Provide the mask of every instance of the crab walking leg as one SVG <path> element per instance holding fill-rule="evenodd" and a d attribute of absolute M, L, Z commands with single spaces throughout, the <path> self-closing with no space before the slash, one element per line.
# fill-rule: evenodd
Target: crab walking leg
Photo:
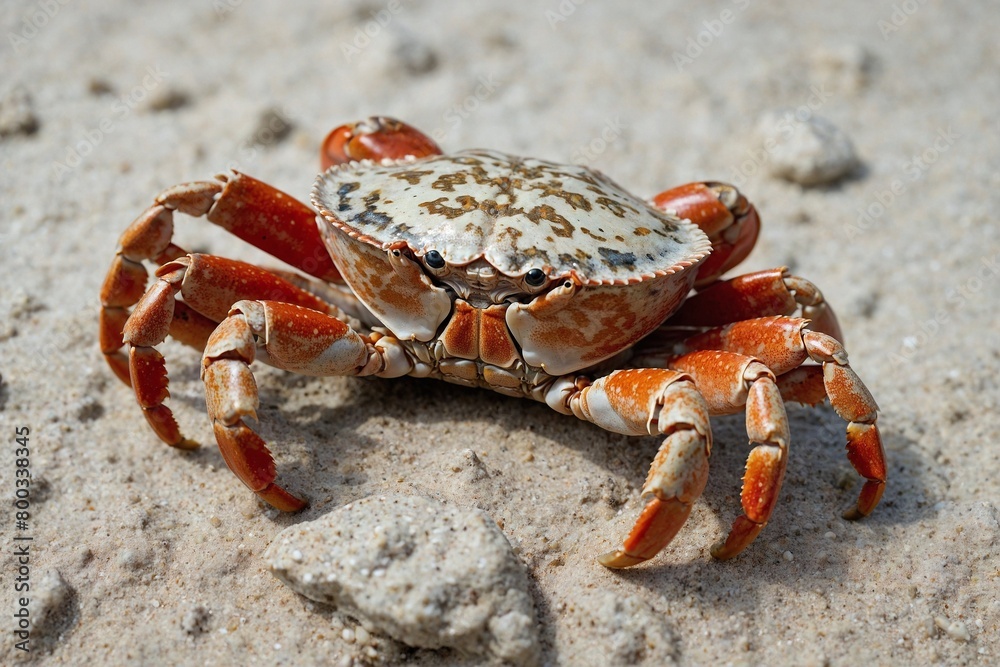
<path fill-rule="evenodd" d="M 821 365 L 823 388 L 834 410 L 847 422 L 847 456 L 858 473 L 866 479 L 855 507 L 844 513 L 844 518 L 854 520 L 870 514 L 878 504 L 884 491 L 887 469 L 882 442 L 876 422 L 878 406 L 865 385 L 849 365 L 847 352 L 839 341 L 830 335 L 808 329 L 808 320 L 785 317 L 767 317 L 735 323 L 699 334 L 683 341 L 679 350 L 727 350 L 755 357 L 780 376 L 781 390 L 795 400 L 814 403 L 818 392 L 818 371 L 804 370 L 790 374 L 808 359 Z"/>
<path fill-rule="evenodd" d="M 867 480 L 855 507 L 843 512 L 843 519 L 857 520 L 871 513 L 878 504 L 883 493 L 887 475 L 884 451 L 873 412 L 870 422 L 858 421 L 844 417 L 850 421 L 847 429 L 848 457 L 856 471 Z M 826 387 L 825 364 L 821 366 L 802 366 L 778 377 L 777 382 L 783 399 L 809 405 L 817 405 L 825 399 L 830 390 Z M 851 394 L 865 396 L 867 391 L 857 376 L 849 374 L 845 377 L 832 377 L 835 392 L 842 396 L 846 394 L 851 404 L 859 400 Z M 866 412 L 869 405 L 874 407 L 874 402 L 867 404 L 866 399 L 862 398 L 859 412 Z M 836 410 L 841 416 L 853 414 L 850 407 Z M 857 419 L 863 419 L 868 415 L 860 414 Z"/>
<path fill-rule="evenodd" d="M 122 335 L 125 323 L 129 316 L 128 308 L 136 303 L 144 294 L 148 275 L 141 261 L 148 260 L 163 263 L 184 255 L 185 251 L 171 242 L 173 231 L 173 210 L 178 208 L 185 211 L 192 211 L 191 199 L 196 199 L 199 189 L 193 187 L 188 197 L 166 199 L 164 204 L 158 203 L 148 209 L 133 222 L 120 237 L 118 250 L 101 288 L 100 297 L 102 306 L 99 317 L 99 334 L 101 350 L 114 373 L 126 384 L 130 384 L 128 357 L 120 351 L 125 344 Z"/>
<path fill-rule="evenodd" d="M 325 282 L 306 277 L 292 271 L 288 271 L 274 267 L 265 267 L 268 272 L 315 296 L 331 306 L 335 309 L 339 309 L 338 317 L 343 315 L 356 320 L 352 325 L 358 324 L 369 329 L 375 326 L 381 326 L 381 322 L 368 310 L 346 284 Z M 213 329 L 218 323 L 213 323 Z"/>
<path fill-rule="evenodd" d="M 198 350 L 203 350 L 209 337 L 219 322 L 201 314 L 182 301 L 175 301 L 173 317 L 170 324 L 169 335 L 183 344 Z"/>
<path fill-rule="evenodd" d="M 694 182 L 659 193 L 651 200 L 652 204 L 662 210 L 675 212 L 679 217 L 689 219 L 700 227 L 708 235 L 713 247 L 712 251 L 699 268 L 695 286 L 699 287 L 717 280 L 720 276 L 743 260 L 753 248 L 759 233 L 760 223 L 756 209 L 733 185 L 716 182 Z"/>
<path fill-rule="evenodd" d="M 790 315 L 801 308 L 802 317 L 812 320 L 812 330 L 828 334 L 843 342 L 843 335 L 835 314 L 817 287 L 806 279 L 790 274 L 785 266 L 743 275 L 711 284 L 687 299 L 680 309 L 670 318 L 668 326 L 717 326 L 767 316 Z"/>
<path fill-rule="evenodd" d="M 823 374 L 823 367 L 818 365 L 809 365 L 796 368 L 777 377 L 777 385 L 785 403 L 794 402 L 809 406 L 815 406 L 823 402 L 827 397 Z"/>
<path fill-rule="evenodd" d="M 570 413 L 610 431 L 628 435 L 662 435 L 666 436 L 653 462 L 642 490 L 646 505 L 620 550 L 601 555 L 598 561 L 610 568 L 628 567 L 652 558 L 671 541 L 687 519 L 695 500 L 701 495 L 707 481 L 711 439 L 708 411 L 704 401 L 689 377 L 681 373 L 662 369 L 635 369 L 616 371 L 589 384 L 586 379 L 563 378 L 554 383 L 546 395 L 546 402 L 560 412 Z"/>
<path fill-rule="evenodd" d="M 222 455 L 228 466 L 244 484 L 269 504 L 282 511 L 297 511 L 307 503 L 275 483 L 276 471 L 272 456 L 263 440 L 244 423 L 246 416 L 255 418 L 259 404 L 257 387 L 249 366 L 254 360 L 259 346 L 266 354 L 265 362 L 279 368 L 309 375 L 381 375 L 385 377 L 404 375 L 413 367 L 394 339 L 383 337 L 374 342 L 360 335 L 336 317 L 291 304 L 274 301 L 240 301 L 233 306 L 228 316 L 211 336 L 203 356 L 202 378 L 205 385 L 208 411 Z"/>
<path fill-rule="evenodd" d="M 749 546 L 767 523 L 777 502 L 787 462 L 790 437 L 786 413 L 774 376 L 766 366 L 751 357 L 726 351 L 704 350 L 683 355 L 670 361 L 672 368 L 692 375 L 712 414 L 728 414 L 745 409 L 747 432 L 751 443 L 757 443 L 748 456 L 741 497 L 744 514 L 736 519 L 726 540 L 712 548 L 712 555 L 719 559 L 728 559 L 736 556 Z"/>
<path fill-rule="evenodd" d="M 441 150 L 434 141 L 418 130 L 407 124 L 389 117 L 372 117 L 366 120 L 339 126 L 329 133 L 322 143 L 320 154 L 321 167 L 325 172 L 330 166 L 367 159 L 378 161 L 385 159 L 402 159 L 408 157 L 419 158 L 442 154 Z"/>
<path fill-rule="evenodd" d="M 123 325 L 122 341 L 130 347 L 128 362 L 131 384 L 147 421 L 159 437 L 169 445 L 184 449 L 196 448 L 198 443 L 183 437 L 171 412 L 162 402 L 169 396 L 167 374 L 164 358 L 155 348 L 170 333 L 178 333 L 182 341 L 206 343 L 206 330 L 225 317 L 231 304 L 242 299 L 267 297 L 300 304 L 326 313 L 331 308 L 324 301 L 276 276 L 251 264 L 208 255 L 192 254 L 164 264 L 157 272 L 158 279 L 139 301 L 131 315 Z M 178 292 L 184 297 L 185 302 L 176 302 Z"/>
<path fill-rule="evenodd" d="M 107 363 L 123 382 L 129 383 L 128 361 L 121 350 L 124 344 L 121 335 L 129 309 L 144 293 L 148 274 L 141 262 L 148 261 L 163 264 L 183 256 L 187 251 L 172 243 L 174 210 L 195 217 L 203 216 L 242 239 L 307 273 L 326 281 L 342 281 L 325 249 L 316 226 L 316 214 L 312 209 L 284 193 L 241 173 L 231 172 L 214 180 L 186 183 L 166 189 L 157 196 L 154 204 L 139 216 L 120 236 L 118 250 L 101 288 L 100 344 Z"/>
<path fill-rule="evenodd" d="M 824 385 L 832 406 L 841 418 L 847 421 L 847 456 L 857 472 L 866 479 L 855 507 L 844 512 L 842 517 L 848 520 L 857 520 L 871 513 L 879 503 L 884 491 L 887 477 L 887 469 L 882 441 L 876 422 L 878 407 L 867 388 L 848 364 L 846 351 L 836 339 L 818 332 L 805 331 L 802 340 L 811 359 L 822 364 Z"/>

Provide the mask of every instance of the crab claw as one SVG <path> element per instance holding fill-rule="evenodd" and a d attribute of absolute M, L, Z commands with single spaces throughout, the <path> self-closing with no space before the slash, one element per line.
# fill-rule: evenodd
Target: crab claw
<path fill-rule="evenodd" d="M 378 161 L 385 159 L 401 159 L 407 157 L 419 158 L 442 154 L 441 150 L 435 142 L 423 133 L 411 126 L 395 119 L 379 116 L 362 121 L 343 125 L 330 132 L 322 143 L 320 154 L 321 167 L 324 171 L 331 166 L 366 159 Z"/>
<path fill-rule="evenodd" d="M 753 205 L 732 185 L 716 182 L 695 182 L 662 192 L 651 199 L 654 205 L 663 210 L 672 210 L 680 217 L 689 219 L 700 227 L 708 235 L 713 247 L 712 253 L 706 258 L 699 268 L 695 286 L 706 285 L 714 281 L 745 258 L 753 248 L 759 232 L 760 224 L 758 215 Z"/>
<path fill-rule="evenodd" d="M 631 532 L 625 541 L 622 549 L 606 553 L 598 557 L 598 561 L 604 566 L 615 569 L 629 567 L 650 559 L 662 550 L 675 536 L 687 519 L 693 506 L 678 499 L 661 500 L 655 497 L 649 501 L 637 520 Z"/>

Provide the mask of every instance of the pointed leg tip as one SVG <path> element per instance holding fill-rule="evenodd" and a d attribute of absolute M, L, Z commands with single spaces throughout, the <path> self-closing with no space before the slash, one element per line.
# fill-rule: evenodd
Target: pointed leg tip
<path fill-rule="evenodd" d="M 853 521 L 858 520 L 872 513 L 878 505 L 884 492 L 886 485 L 884 481 L 876 480 L 869 480 L 865 484 L 859 497 L 855 507 L 846 511 L 842 515 L 843 519 Z"/>
<path fill-rule="evenodd" d="M 765 526 L 767 522 L 757 523 L 741 515 L 734 523 L 730 533 L 725 541 L 716 543 L 710 550 L 711 555 L 718 560 L 728 560 L 737 556 L 745 550 L 756 538 Z"/>
<path fill-rule="evenodd" d="M 272 484 L 268 488 L 257 492 L 258 496 L 262 499 L 269 505 L 283 512 L 296 512 L 303 509 L 308 505 L 308 501 L 292 494 L 276 484 Z"/>
<path fill-rule="evenodd" d="M 649 559 L 630 555 L 620 550 L 608 552 L 598 557 L 598 562 L 602 565 L 610 569 L 623 569 L 644 562 Z"/>
<path fill-rule="evenodd" d="M 719 541 L 710 548 L 710 553 L 713 558 L 717 560 L 728 560 L 733 558 L 738 555 L 739 551 L 734 551 L 726 547 L 726 541 Z"/>
<path fill-rule="evenodd" d="M 200 443 L 194 440 L 184 437 L 182 437 L 180 441 L 170 446 L 174 448 L 187 451 L 191 451 L 197 449 L 201 447 Z"/>

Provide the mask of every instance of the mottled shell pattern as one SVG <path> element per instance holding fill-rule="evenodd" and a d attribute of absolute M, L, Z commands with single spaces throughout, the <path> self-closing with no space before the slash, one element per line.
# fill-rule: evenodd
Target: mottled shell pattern
<path fill-rule="evenodd" d="M 377 164 L 369 160 L 332 167 L 317 178 L 312 201 L 327 224 L 320 225 L 321 234 L 340 272 L 360 301 L 400 340 L 429 344 L 440 336 L 448 355 L 483 362 L 491 356 L 488 349 L 516 349 L 524 364 L 556 376 L 591 367 L 622 352 L 658 327 L 682 302 L 696 278 L 693 267 L 712 250 L 707 237 L 695 224 L 651 207 L 594 170 L 483 150 L 472 150 L 431 158 Z M 511 284 L 524 285 L 528 272 L 543 270 L 548 280 L 536 290 L 493 291 L 488 310 L 457 308 L 453 293 L 428 273 L 427 261 L 433 250 L 450 266 L 497 273 Z M 478 343 L 469 347 L 456 344 L 459 330 L 475 330 Z M 495 314 L 505 320 L 506 332 L 490 333 Z M 511 359 L 500 366 L 512 368 L 521 362 Z"/>
<path fill-rule="evenodd" d="M 585 284 L 631 283 L 672 272 L 695 262 L 708 253 L 710 245 L 698 226 L 649 206 L 595 170 L 484 150 L 470 150 L 428 159 L 381 164 L 364 161 L 331 168 L 318 179 L 312 198 L 324 217 L 349 235 L 384 249 L 403 240 L 417 257 L 436 249 L 450 265 L 464 265 L 482 257 L 504 275 L 519 276 L 534 268 L 542 269 L 554 280 L 574 274 Z"/>

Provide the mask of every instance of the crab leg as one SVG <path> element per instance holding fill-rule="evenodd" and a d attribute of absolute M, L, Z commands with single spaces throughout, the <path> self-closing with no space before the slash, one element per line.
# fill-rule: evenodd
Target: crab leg
<path fill-rule="evenodd" d="M 244 418 L 248 416 L 255 418 L 259 404 L 257 387 L 249 366 L 253 362 L 259 347 L 265 354 L 264 360 L 275 367 L 310 375 L 366 375 L 397 376 L 409 372 L 413 367 L 394 339 L 384 337 L 377 339 L 363 337 L 338 318 L 296 305 L 275 301 L 245 301 L 237 302 L 209 339 L 203 357 L 202 378 L 205 384 L 208 410 L 222 456 L 230 468 L 243 483 L 269 504 L 282 511 L 297 511 L 307 503 L 275 483 L 276 471 L 272 456 L 263 440 L 245 424 Z"/>
<path fill-rule="evenodd" d="M 315 296 L 326 303 L 334 309 L 340 309 L 338 316 L 344 315 L 355 320 L 364 327 L 380 326 L 381 322 L 363 305 L 346 284 L 324 282 L 309 278 L 297 273 L 273 267 L 267 267 L 267 271 L 298 288 Z M 212 329 L 217 326 L 218 322 L 212 322 Z M 203 344 L 199 349 L 205 349 Z"/>
<path fill-rule="evenodd" d="M 807 403 L 815 403 L 819 394 L 819 377 L 834 409 L 847 423 L 847 456 L 859 474 L 866 479 L 855 507 L 843 514 L 846 519 L 857 519 L 872 513 L 883 493 L 886 479 L 886 466 L 881 438 L 876 424 L 878 407 L 867 388 L 849 365 L 846 351 L 841 343 L 828 334 L 809 330 L 807 320 L 784 317 L 768 317 L 740 322 L 707 331 L 687 339 L 679 347 L 678 352 L 697 350 L 725 350 L 753 356 L 781 377 L 779 381 L 783 393 L 792 399 Z M 822 371 L 805 368 L 797 369 L 807 359 L 822 365 Z M 670 367 L 675 367 L 674 360 L 660 360 Z M 639 356 L 642 363 L 650 363 L 650 358 Z"/>
<path fill-rule="evenodd" d="M 801 277 L 790 275 L 784 266 L 747 274 L 712 284 L 688 298 L 679 310 L 670 319 L 666 327 L 683 326 L 718 326 L 734 322 L 773 315 L 790 315 L 800 308 L 803 317 L 812 320 L 812 330 L 829 334 L 843 342 L 843 336 L 836 316 L 818 288 L 811 282 Z"/>
<path fill-rule="evenodd" d="M 173 232 L 173 209 L 189 210 L 189 198 L 167 200 L 171 208 L 159 203 L 149 208 L 132 223 L 120 237 L 118 250 L 101 288 L 100 296 L 102 305 L 99 318 L 100 346 L 107 362 L 116 375 L 126 384 L 130 384 L 128 358 L 120 351 L 124 344 L 122 334 L 125 323 L 129 316 L 128 308 L 136 303 L 145 292 L 147 273 L 141 262 L 148 259 L 162 264 L 183 255 L 187 252 L 170 242 Z"/>
<path fill-rule="evenodd" d="M 182 301 L 175 300 L 173 316 L 170 324 L 169 335 L 183 344 L 198 350 L 203 350 L 210 335 L 219 322 L 201 314 Z"/>
<path fill-rule="evenodd" d="M 130 346 L 128 366 L 132 386 L 149 424 L 161 439 L 169 445 L 185 449 L 195 448 L 198 444 L 182 436 L 170 409 L 162 403 L 168 397 L 166 368 L 163 357 L 155 348 L 170 333 L 176 333 L 184 341 L 204 344 L 216 322 L 225 317 L 231 304 L 245 298 L 270 297 L 301 305 L 328 313 L 332 307 L 317 297 L 260 268 L 238 261 L 207 255 L 193 254 L 165 263 L 157 272 L 158 279 L 139 301 L 132 314 L 123 325 L 122 341 Z M 184 297 L 185 302 L 176 302 L 178 292 Z"/>
<path fill-rule="evenodd" d="M 728 414 L 745 409 L 747 432 L 751 443 L 757 443 L 748 456 L 741 497 L 744 514 L 735 520 L 726 542 L 712 547 L 712 555 L 719 559 L 729 559 L 739 554 L 752 542 L 767 523 L 776 504 L 787 462 L 790 437 L 785 409 L 772 372 L 763 364 L 749 356 L 726 351 L 704 350 L 686 354 L 669 361 L 672 368 L 692 375 L 712 414 Z"/>
<path fill-rule="evenodd" d="M 828 397 L 824 383 L 822 366 L 815 365 L 799 367 L 778 376 L 777 383 L 784 402 L 795 402 L 809 406 L 815 406 L 823 402 Z"/>
<path fill-rule="evenodd" d="M 563 378 L 555 383 L 545 397 L 549 405 L 562 412 L 571 413 L 607 430 L 628 435 L 666 435 L 652 464 L 642 491 L 646 505 L 621 548 L 598 557 L 601 564 L 611 568 L 628 567 L 652 558 L 671 541 L 687 519 L 694 502 L 701 494 L 707 481 L 711 434 L 705 402 L 687 375 L 665 369 L 637 369 L 616 371 L 589 384 L 586 379 Z"/>
<path fill-rule="evenodd" d="M 713 282 L 744 259 L 752 249 L 759 233 L 760 223 L 755 207 L 732 185 L 716 182 L 694 182 L 659 193 L 650 202 L 658 208 L 675 212 L 679 217 L 689 219 L 703 229 L 712 243 L 713 250 L 699 268 L 695 287 Z"/>
<path fill-rule="evenodd" d="M 434 141 L 410 125 L 388 117 L 372 117 L 366 120 L 340 126 L 329 133 L 322 143 L 320 155 L 321 168 L 325 171 L 331 166 L 366 159 L 378 161 L 385 159 L 400 159 L 408 157 L 418 158 L 442 154 L 441 150 Z"/>
<path fill-rule="evenodd" d="M 128 360 L 120 350 L 123 346 L 122 333 L 129 309 L 145 292 L 147 273 L 142 263 L 145 259 L 161 265 L 186 254 L 185 250 L 172 243 L 174 210 L 192 216 L 203 216 L 237 236 L 301 270 L 325 281 L 342 281 L 325 248 L 316 226 L 316 213 L 290 196 L 237 171 L 214 179 L 178 185 L 161 192 L 154 204 L 137 218 L 120 237 L 118 250 L 104 281 L 101 292 L 100 341 L 102 351 L 110 367 L 123 382 L 129 383 Z M 193 328 L 203 330 L 207 325 L 203 322 Z"/>

